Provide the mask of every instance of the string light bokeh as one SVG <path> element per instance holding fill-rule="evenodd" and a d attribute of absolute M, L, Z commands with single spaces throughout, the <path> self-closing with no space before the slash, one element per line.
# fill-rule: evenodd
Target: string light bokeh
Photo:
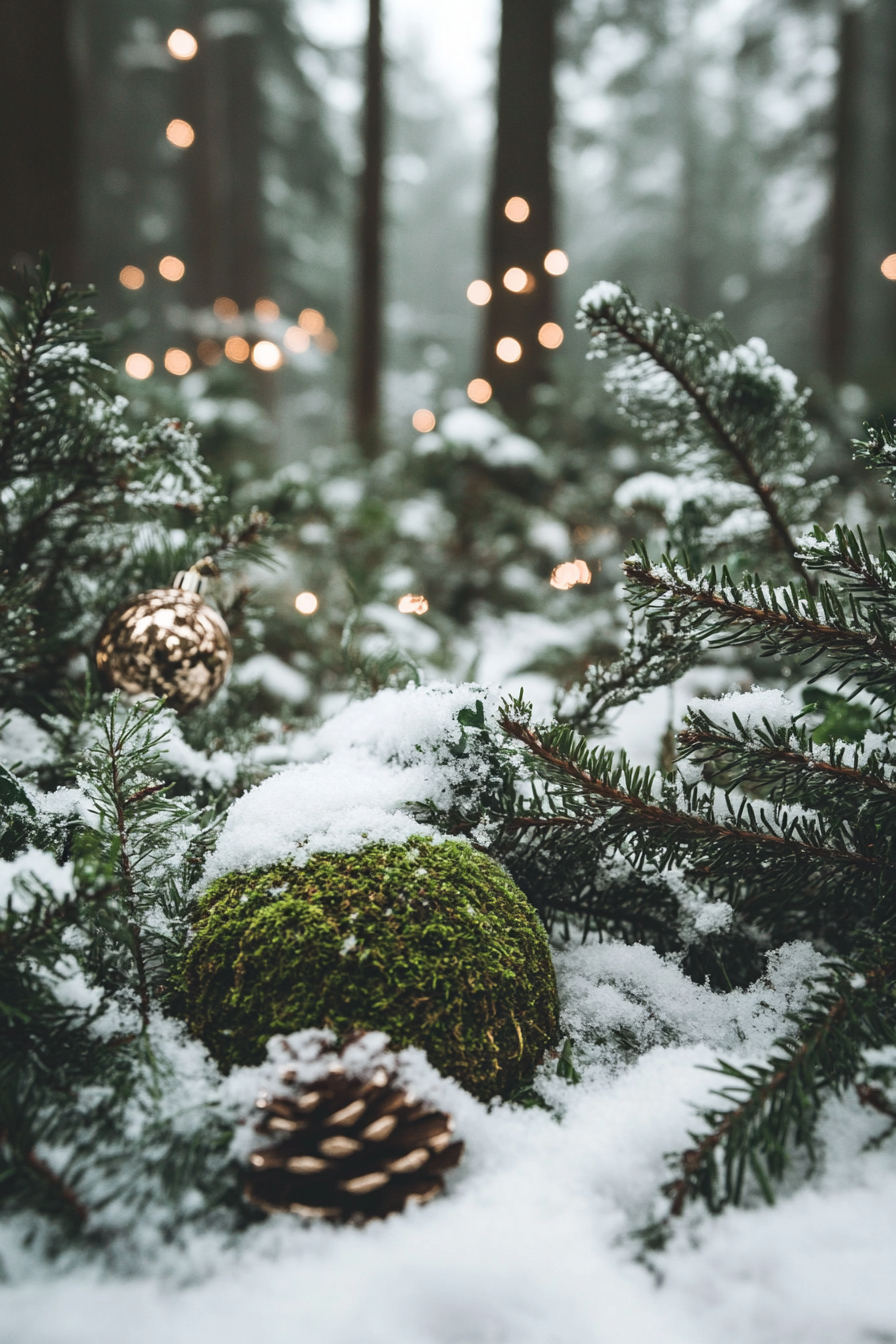
<path fill-rule="evenodd" d="M 251 354 L 252 363 L 257 368 L 264 371 L 273 371 L 279 368 L 283 362 L 282 352 L 276 344 L 269 340 L 260 340 L 253 346 Z"/>
<path fill-rule="evenodd" d="M 164 366 L 167 372 L 177 376 L 183 376 L 190 372 L 192 365 L 192 359 L 188 352 L 180 348 L 172 347 L 167 350 L 164 359 Z"/>
<path fill-rule="evenodd" d="M 428 433 L 435 429 L 436 423 L 436 416 L 430 409 L 422 408 L 414 412 L 412 419 L 412 424 L 415 430 L 421 433 Z"/>
<path fill-rule="evenodd" d="M 492 295 L 492 290 L 490 285 L 484 280 L 480 279 L 476 279 L 469 284 L 466 291 L 466 296 L 469 302 L 477 306 L 484 306 L 490 302 Z"/>
<path fill-rule="evenodd" d="M 523 198 L 519 196 L 512 196 L 506 203 L 504 209 L 504 213 L 507 219 L 515 223 L 520 223 L 524 222 L 528 219 L 530 212 L 530 208 L 528 202 Z"/>
<path fill-rule="evenodd" d="M 485 379 L 477 377 L 473 379 L 468 383 L 466 391 L 470 400 L 479 405 L 484 405 L 491 399 L 493 391 L 491 384 Z"/>
<path fill-rule="evenodd" d="M 154 370 L 154 363 L 146 354 L 135 352 L 128 356 L 125 362 L 125 371 L 132 378 L 142 381 L 150 377 Z"/>
<path fill-rule="evenodd" d="M 198 51 L 198 43 L 193 34 L 183 28 L 176 28 L 170 33 L 166 45 L 171 56 L 180 61 L 188 61 L 194 58 Z"/>
<path fill-rule="evenodd" d="M 319 606 L 319 601 L 316 595 L 310 591 L 303 591 L 296 596 L 295 601 L 295 608 L 298 613 L 305 616 L 309 616 L 315 613 Z"/>
<path fill-rule="evenodd" d="M 168 123 L 166 130 L 166 138 L 170 143 L 178 148 L 185 149 L 192 145 L 195 139 L 195 133 L 191 124 L 183 119 L 175 118 Z"/>
<path fill-rule="evenodd" d="M 160 261 L 158 266 L 159 274 L 166 280 L 170 282 L 176 282 L 182 279 L 185 273 L 185 265 L 183 261 L 175 256 L 171 255 L 166 255 Z"/>
<path fill-rule="evenodd" d="M 569 264 L 569 260 L 567 255 L 562 249 L 553 249 L 546 254 L 544 261 L 544 268 L 547 273 L 553 276 L 558 276 L 562 275 L 567 271 Z"/>
<path fill-rule="evenodd" d="M 425 614 L 429 609 L 429 604 L 425 596 L 409 593 L 407 593 L 400 598 L 397 603 L 398 610 L 403 614 L 412 614 L 420 616 Z"/>
<path fill-rule="evenodd" d="M 238 363 L 245 363 L 249 358 L 251 353 L 249 344 L 243 337 L 237 336 L 233 336 L 228 338 L 225 343 L 224 350 L 225 355 L 231 362 Z"/>
<path fill-rule="evenodd" d="M 515 338 L 507 336 L 499 339 L 495 347 L 497 356 L 502 362 L 509 363 L 514 363 L 519 361 L 522 355 L 523 351 L 521 343 Z"/>
<path fill-rule="evenodd" d="M 553 569 L 550 579 L 550 586 L 561 591 L 566 591 L 579 584 L 590 584 L 592 580 L 592 573 L 585 561 L 578 559 L 560 563 Z"/>

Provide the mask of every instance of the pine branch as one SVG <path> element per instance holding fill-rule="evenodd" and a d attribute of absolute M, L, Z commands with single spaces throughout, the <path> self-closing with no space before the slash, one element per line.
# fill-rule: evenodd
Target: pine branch
<path fill-rule="evenodd" d="M 583 297 L 578 323 L 589 331 L 596 354 L 629 353 L 629 362 L 610 384 L 621 395 L 622 409 L 653 437 L 670 437 L 677 429 L 693 442 L 697 418 L 712 441 L 732 465 L 735 474 L 751 490 L 768 520 L 770 531 L 797 574 L 811 591 L 815 583 L 802 559 L 771 482 L 761 465 L 779 439 L 781 451 L 801 448 L 803 457 L 812 439 L 811 431 L 800 417 L 806 396 L 795 396 L 789 382 L 792 377 L 776 367 L 757 346 L 722 350 L 729 341 L 717 318 L 701 324 L 670 306 L 645 313 L 624 286 L 602 282 Z M 646 364 L 666 375 L 679 389 L 681 400 L 665 395 L 648 376 L 643 387 L 629 376 Z"/>
<path fill-rule="evenodd" d="M 896 634 L 874 611 L 867 617 L 853 594 L 847 594 L 847 607 L 830 584 L 821 584 L 817 596 L 793 586 L 775 590 L 758 580 L 749 588 L 735 584 L 725 568 L 719 578 L 714 569 L 700 576 L 668 557 L 655 566 L 641 547 L 625 563 L 626 578 L 640 591 L 635 602 L 659 615 L 682 617 L 683 608 L 690 613 L 693 631 L 702 630 L 705 637 L 717 637 L 725 631 L 725 643 L 731 646 L 760 639 L 763 651 L 803 658 L 806 664 L 824 654 L 830 672 L 860 676 L 868 688 L 889 686 L 896 667 Z"/>
<path fill-rule="evenodd" d="M 504 717 L 500 723 L 504 731 L 520 742 L 552 771 L 570 780 L 583 795 L 594 800 L 601 811 L 615 810 L 625 816 L 627 825 L 637 824 L 643 829 L 664 833 L 672 852 L 695 842 L 738 841 L 751 846 L 827 864 L 870 872 L 886 872 L 889 866 L 871 855 L 852 850 L 794 839 L 793 828 L 787 833 L 717 822 L 699 813 L 674 810 L 596 775 L 548 743 L 528 725 Z M 593 824 L 593 819 L 587 817 L 553 817 L 555 825 Z M 506 824 L 520 828 L 533 824 L 542 824 L 542 818 L 516 817 Z"/>
<path fill-rule="evenodd" d="M 712 1128 L 681 1156 L 681 1175 L 663 1189 L 671 1199 L 670 1214 L 680 1215 L 688 1201 L 701 1197 L 714 1213 L 728 1203 L 741 1203 L 748 1172 L 752 1174 L 769 1204 L 774 1201 L 773 1182 L 780 1180 L 787 1165 L 790 1145 L 801 1146 L 812 1156 L 812 1130 L 825 1094 L 849 1084 L 858 1069 L 863 1048 L 896 1043 L 896 1020 L 893 1015 L 891 988 L 896 964 L 887 963 L 857 974 L 838 966 L 833 968 L 830 980 L 817 992 L 813 1008 L 802 1019 L 800 1036 L 775 1042 L 780 1052 L 768 1065 L 738 1069 L 722 1061 L 717 1071 L 735 1081 L 716 1094 L 738 1103 L 728 1111 L 710 1111 L 704 1116 Z M 719 1171 L 719 1152 L 724 1166 Z"/>

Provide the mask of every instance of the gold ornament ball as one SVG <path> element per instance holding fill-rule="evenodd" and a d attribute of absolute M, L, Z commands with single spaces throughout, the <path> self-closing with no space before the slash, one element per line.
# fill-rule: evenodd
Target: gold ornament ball
<path fill-rule="evenodd" d="M 108 690 L 117 689 L 134 698 L 149 695 L 165 698 L 168 704 L 180 714 L 206 704 L 221 687 L 232 660 L 232 648 L 228 628 L 219 614 L 209 607 L 198 593 L 180 588 L 149 590 L 125 601 L 107 617 L 96 643 L 96 666 L 102 682 Z"/>

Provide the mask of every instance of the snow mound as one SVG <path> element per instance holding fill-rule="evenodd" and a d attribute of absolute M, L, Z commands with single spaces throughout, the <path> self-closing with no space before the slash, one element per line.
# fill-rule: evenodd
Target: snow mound
<path fill-rule="evenodd" d="M 307 759 L 264 781 L 233 802 L 218 843 L 205 868 L 206 881 L 236 870 L 248 870 L 288 859 L 302 866 L 316 852 L 355 852 L 371 842 L 402 843 L 415 834 L 439 840 L 437 828 L 416 818 L 414 807 L 430 800 L 440 807 L 448 806 L 457 788 L 485 783 L 487 766 L 474 751 L 458 758 L 444 744 L 460 741 L 459 711 L 482 702 L 490 723 L 497 721 L 498 692 L 469 684 L 458 687 L 445 682 L 423 687 L 409 686 L 402 690 L 383 689 L 374 699 L 351 703 L 302 744 Z"/>

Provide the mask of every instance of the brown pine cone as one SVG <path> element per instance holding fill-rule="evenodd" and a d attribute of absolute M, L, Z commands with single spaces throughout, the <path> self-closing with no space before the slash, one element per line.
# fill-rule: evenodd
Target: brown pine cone
<path fill-rule="evenodd" d="M 246 1198 L 269 1212 L 288 1211 L 304 1217 L 361 1223 L 401 1211 L 408 1202 L 425 1203 L 445 1188 L 442 1173 L 459 1164 L 464 1144 L 450 1139 L 454 1127 L 452 1117 L 421 1102 L 395 1082 L 395 1075 L 380 1064 L 366 1080 L 348 1077 L 343 1065 L 336 1061 L 322 1078 L 308 1085 L 297 1084 L 294 1070 L 283 1069 L 280 1076 L 290 1089 L 277 1096 L 261 1092 L 255 1105 L 264 1114 L 255 1129 L 275 1141 L 249 1155 L 250 1170 L 244 1190 Z"/>

